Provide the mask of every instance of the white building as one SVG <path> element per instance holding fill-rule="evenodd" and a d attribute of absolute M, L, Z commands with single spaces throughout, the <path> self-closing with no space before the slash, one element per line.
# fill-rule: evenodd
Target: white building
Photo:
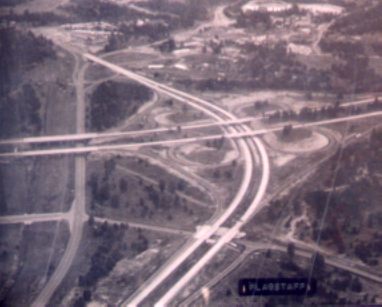
<path fill-rule="evenodd" d="M 248 4 L 243 5 L 242 10 L 244 13 L 256 11 L 262 11 L 271 12 L 273 13 L 285 11 L 293 7 L 291 6 L 293 5 L 280 1 L 270 1 L 262 0 L 264 1 L 255 0 L 247 3 Z"/>

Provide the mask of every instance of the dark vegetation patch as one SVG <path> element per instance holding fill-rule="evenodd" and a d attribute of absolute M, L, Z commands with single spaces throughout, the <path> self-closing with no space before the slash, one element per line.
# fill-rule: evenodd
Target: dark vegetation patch
<path fill-rule="evenodd" d="M 286 42 L 280 42 L 273 45 L 262 45 L 246 44 L 242 46 L 241 51 L 245 56 L 232 68 L 235 72 L 228 74 L 230 76 L 222 79 L 210 78 L 195 82 L 196 87 L 200 90 L 216 90 L 227 91 L 237 88 L 264 89 L 273 89 L 277 90 L 284 89 L 308 91 L 314 91 L 338 93 L 376 91 L 382 90 L 382 80 L 369 65 L 369 59 L 364 55 L 357 53 L 356 49 L 352 48 L 343 48 L 344 52 L 340 60 L 338 60 L 328 69 L 317 69 L 306 65 L 299 61 L 297 56 L 288 52 Z M 183 83 L 187 84 L 188 80 Z"/>
<path fill-rule="evenodd" d="M 156 1 L 141 2 L 140 5 L 145 6 L 151 9 L 156 12 L 171 14 L 179 16 L 178 22 L 184 27 L 188 27 L 193 26 L 196 21 L 205 19 L 207 16 L 207 5 L 213 1 L 200 0 L 198 1 L 193 0 L 179 1 L 158 0 Z"/>
<path fill-rule="evenodd" d="M 29 306 L 36 297 L 43 286 L 41 282 L 45 275 L 49 276 L 57 265 L 62 255 L 63 248 L 65 247 L 69 235 L 68 230 L 63 224 L 59 225 L 53 221 L 46 223 L 39 223 L 25 226 L 22 233 L 22 239 L 18 251 L 18 257 L 20 257 L 19 265 L 14 285 L 8 291 L 0 303 L 3 306 Z M 58 227 L 59 234 L 57 238 L 55 247 L 53 245 L 56 227 Z M 50 258 L 52 262 L 47 262 Z M 54 255 L 51 257 L 51 252 Z"/>
<path fill-rule="evenodd" d="M 270 250 L 253 254 L 242 264 L 212 289 L 210 304 L 226 306 L 239 305 L 251 306 L 255 305 L 268 306 L 311 306 L 334 305 L 357 305 L 371 303 L 376 303 L 377 293 L 373 292 L 373 288 L 368 286 L 366 281 L 345 271 L 333 268 L 326 264 L 325 258 L 321 255 L 317 254 L 311 258 L 302 258 L 297 255 L 293 245 L 290 245 L 286 253 Z M 317 280 L 317 293 L 311 297 L 299 296 L 279 296 L 257 297 L 238 297 L 238 281 L 243 278 L 308 278 L 312 272 L 312 278 Z"/>
<path fill-rule="evenodd" d="M 41 104 L 37 94 L 35 88 L 29 84 L 23 85 L 20 89 L 16 90 L 22 81 L 26 71 L 30 70 L 37 65 L 41 64 L 46 59 L 53 59 L 56 55 L 51 42 L 41 37 L 37 37 L 30 32 L 20 31 L 13 28 L 2 28 L 0 31 L 0 138 L 22 135 L 26 133 L 37 134 L 41 131 L 42 125 L 40 115 L 40 110 Z"/>
<path fill-rule="evenodd" d="M 380 35 L 382 31 L 382 3 L 376 3 L 371 1 L 367 4 L 363 3 L 350 11 L 349 14 L 345 14 L 337 18 L 324 35 L 320 42 L 320 46 L 322 50 L 333 55 L 342 57 L 346 56 L 361 57 L 372 55 L 378 55 L 382 54 L 381 39 Z M 370 76 L 365 76 L 370 80 Z"/>
<path fill-rule="evenodd" d="M 184 194 L 193 197 L 199 201 L 204 202 L 206 198 L 203 193 L 189 185 L 187 182 L 172 175 L 159 167 L 152 166 L 144 160 L 137 160 L 129 159 L 122 163 L 115 159 L 104 161 L 94 161 L 89 171 L 88 184 L 88 196 L 90 207 L 90 211 L 96 216 L 113 218 L 119 220 L 149 221 L 154 224 L 167 224 L 189 229 L 194 229 L 195 225 L 208 219 L 211 214 L 209 209 L 194 204 L 181 195 Z M 142 178 L 153 178 L 149 182 L 129 172 L 129 169 L 146 177 Z"/>
<path fill-rule="evenodd" d="M 116 4 L 111 2 L 99 0 L 78 0 L 72 1 L 67 5 L 64 8 L 76 20 L 81 22 L 100 21 L 100 20 L 107 21 L 116 22 L 126 20 L 133 18 L 137 18 L 142 17 L 142 13 L 139 13 L 131 9 L 126 6 Z"/>
<path fill-rule="evenodd" d="M 180 82 L 188 87 L 191 81 L 198 90 L 210 90 L 229 91 L 236 88 L 265 89 L 289 89 L 327 91 L 332 91 L 331 76 L 329 72 L 325 70 L 319 70 L 310 68 L 298 61 L 295 55 L 288 53 L 287 46 L 283 41 L 272 46 L 249 44 L 241 45 L 241 51 L 245 57 L 241 59 L 232 67 L 233 71 L 225 78 L 210 78 L 192 82 L 191 80 L 187 79 Z"/>
<path fill-rule="evenodd" d="M 276 27 L 273 17 L 280 17 L 287 18 L 298 15 L 296 16 L 306 15 L 306 12 L 304 10 L 300 10 L 298 6 L 295 3 L 290 9 L 280 12 L 276 12 L 258 11 L 254 10 L 254 11 L 243 12 L 241 6 L 234 7 L 227 11 L 231 13 L 236 20 L 236 26 L 241 28 L 258 29 L 268 31 Z"/>
<path fill-rule="evenodd" d="M 40 213 L 48 213 L 68 210 L 73 200 L 73 186 L 74 160 L 68 156 L 63 158 L 41 158 L 33 161 L 29 159 L 13 161 L 12 163 L 4 164 L 0 164 L 0 215 L 10 215 Z"/>
<path fill-rule="evenodd" d="M 340 94 L 336 100 L 333 106 L 324 106 L 318 109 L 314 109 L 306 107 L 302 108 L 299 112 L 291 111 L 279 111 L 274 112 L 268 116 L 268 122 L 281 122 L 292 121 L 309 122 L 348 116 L 353 115 L 358 115 L 366 113 L 378 111 L 382 109 L 382 101 L 376 96 L 373 101 L 366 104 L 362 106 L 354 106 L 346 107 L 340 106 L 343 98 Z"/>
<path fill-rule="evenodd" d="M 88 129 L 92 131 L 102 131 L 118 125 L 122 120 L 127 118 L 134 114 L 142 104 L 151 98 L 153 94 L 147 87 L 131 82 L 126 82 L 106 81 L 98 86 L 90 96 L 90 103 L 88 107 L 88 117 L 89 119 L 87 123 Z"/>
<path fill-rule="evenodd" d="M 18 225 L 12 224 L 14 225 L 0 225 L 0 291 L 0 302 L 3 301 L 7 293 L 12 287 L 15 281 L 15 275 L 17 272 L 19 264 L 19 257 L 18 255 L 20 247 L 20 243 L 22 238 L 22 227 L 19 223 Z"/>
<path fill-rule="evenodd" d="M 291 143 L 300 141 L 304 139 L 306 139 L 312 136 L 312 131 L 308 129 L 301 128 L 295 129 L 291 129 L 291 131 L 287 132 L 287 128 L 282 131 L 277 132 L 275 133 L 279 140 L 286 143 Z"/>
<path fill-rule="evenodd" d="M 0 0 L 0 6 L 15 6 L 29 1 L 31 0 Z"/>
<path fill-rule="evenodd" d="M 132 40 L 138 38 L 144 38 L 151 42 L 165 38 L 169 36 L 172 30 L 193 26 L 196 20 L 206 19 L 206 6 L 209 2 L 195 4 L 195 1 L 175 2 L 171 2 L 166 0 L 145 2 L 135 4 L 141 6 L 142 10 L 138 10 L 122 5 L 114 3 L 97 0 L 82 0 L 78 1 L 73 1 L 65 8 L 73 17 L 73 21 L 77 20 L 82 22 L 87 21 L 99 21 L 101 20 L 119 24 L 116 32 L 111 34 L 108 42 L 104 50 L 108 52 L 125 47 Z M 145 24 L 140 24 L 138 20 L 145 20 Z"/>
<path fill-rule="evenodd" d="M 382 233 L 379 227 L 381 220 L 382 212 L 380 206 L 382 198 L 382 183 L 380 177 L 382 173 L 382 131 L 374 130 L 368 141 L 357 143 L 345 148 L 340 160 L 338 155 L 332 159 L 323 172 L 322 180 L 327 187 L 332 183 L 334 171 L 337 170 L 334 184 L 340 188 L 333 191 L 327 191 L 323 189 L 316 189 L 305 194 L 304 199 L 312 211 L 314 219 L 312 234 L 312 239 L 316 240 L 320 234 L 323 244 L 331 245 L 340 252 L 346 252 L 357 257 L 365 263 L 374 266 L 378 266 L 382 256 Z M 319 226 L 321 219 L 324 219 L 323 226 L 321 233 Z M 324 215 L 326 206 L 327 210 L 325 217 Z M 336 214 L 340 211 L 341 215 Z"/>
<path fill-rule="evenodd" d="M 267 221 L 273 225 L 275 221 L 280 220 L 287 207 L 294 217 L 301 216 L 305 205 L 308 210 L 308 215 L 311 225 L 301 228 L 300 239 L 309 242 L 317 242 L 321 245 L 338 253 L 345 253 L 348 257 L 358 258 L 366 264 L 376 269 L 381 268 L 382 254 L 382 233 L 379 227 L 382 221 L 382 212 L 380 206 L 382 198 L 381 180 L 382 168 L 382 131 L 374 130 L 368 140 L 360 141 L 351 144 L 344 148 L 342 153 L 339 151 L 320 167 L 317 173 L 301 187 L 294 190 L 288 195 L 272 201 L 269 207 L 264 211 Z"/>
<path fill-rule="evenodd" d="M 158 235 L 143 231 L 130 228 L 126 225 L 110 224 L 106 222 L 102 223 L 95 222 L 91 217 L 84 230 L 83 243 L 80 247 L 72 267 L 61 286 L 51 301 L 52 306 L 57 306 L 71 290 L 75 290 L 77 295 L 69 301 L 71 306 L 82 306 L 91 300 L 94 292 L 96 291 L 98 282 L 109 275 L 117 263 L 123 259 L 133 259 L 155 245 L 160 241 L 164 244 L 168 243 L 169 239 Z M 140 275 L 145 273 L 140 271 L 136 273 L 134 279 L 122 279 L 119 281 L 129 288 L 138 286 L 140 281 Z M 123 296 L 123 293 L 114 293 L 114 296 Z M 116 297 L 117 301 L 126 297 Z"/>
<path fill-rule="evenodd" d="M 379 3 L 371 7 L 366 5 L 364 5 L 337 19 L 334 23 L 329 29 L 329 33 L 339 33 L 347 35 L 361 35 L 365 34 L 378 33 L 382 32 L 382 3 Z"/>

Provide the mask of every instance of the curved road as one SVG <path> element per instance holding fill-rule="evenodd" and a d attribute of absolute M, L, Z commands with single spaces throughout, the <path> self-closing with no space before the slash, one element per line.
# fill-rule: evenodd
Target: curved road
<path fill-rule="evenodd" d="M 244 198 L 247 192 L 252 179 L 254 164 L 254 158 L 250 152 L 256 145 L 259 150 L 262 157 L 263 167 L 263 172 L 259 190 L 254 201 L 239 222 L 220 240 L 217 243 L 198 264 L 199 267 L 203 267 L 208 260 L 212 258 L 221 248 L 235 236 L 245 222 L 253 215 L 259 204 L 265 192 L 269 178 L 269 164 L 265 149 L 260 140 L 256 139 L 254 144 L 250 145 L 251 141 L 239 139 L 238 144 L 244 157 L 245 163 L 244 174 L 241 187 L 228 208 L 209 228 L 202 233 L 196 235 L 197 239 L 179 254 L 171 261 L 156 275 L 146 283 L 133 295 L 131 299 L 127 302 L 129 306 L 135 306 L 139 304 L 182 264 L 189 256 L 219 229 L 228 219 L 238 207 Z M 232 114 L 219 107 L 199 98 L 156 82 L 120 67 L 95 56 L 87 53 L 84 57 L 138 82 L 178 100 L 188 104 L 222 123 L 225 119 L 232 120 L 236 119 Z M 251 131 L 246 125 L 239 128 L 230 128 L 226 130 L 237 132 L 246 132 Z M 183 280 L 182 278 L 180 285 L 173 288 L 171 294 L 182 286 Z"/>
<path fill-rule="evenodd" d="M 31 307 L 36 307 L 47 306 L 55 292 L 66 276 L 74 260 L 82 238 L 84 223 L 88 218 L 85 207 L 86 175 L 86 164 L 85 157 L 75 157 L 75 199 L 72 205 L 70 222 L 71 234 L 70 238 L 63 256 L 57 267 L 43 289 L 33 303 Z M 80 69 L 81 65 L 81 61 L 72 50 L 68 50 L 73 56 L 75 60 L 75 66 L 73 74 L 73 81 L 76 87 L 77 100 L 76 113 L 76 129 L 77 133 L 83 133 L 85 130 L 85 116 L 84 81 L 84 75 L 87 64 Z"/>

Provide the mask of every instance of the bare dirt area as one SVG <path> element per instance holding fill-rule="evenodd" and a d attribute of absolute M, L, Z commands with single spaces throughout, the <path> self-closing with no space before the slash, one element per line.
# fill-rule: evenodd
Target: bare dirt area
<path fill-rule="evenodd" d="M 15 238 L 19 237 L 19 248 L 8 256 L 18 258 L 17 269 L 12 278 L 14 282 L 2 297 L 2 302 L 7 306 L 21 306 L 30 305 L 43 286 L 47 279 L 58 264 L 63 254 L 68 238 L 69 234 L 67 225 L 51 222 L 46 223 L 40 223 L 19 227 L 17 231 L 20 234 L 15 236 Z"/>
<path fill-rule="evenodd" d="M 210 301 L 209 300 L 211 294 L 212 286 L 208 284 L 214 281 L 218 281 L 219 276 L 223 277 L 223 272 L 232 265 L 232 269 L 235 269 L 233 265 L 240 256 L 241 251 L 239 249 L 235 249 L 230 246 L 225 248 L 214 258 L 212 262 L 203 269 L 174 301 L 174 304 L 182 305 L 194 306 L 188 298 L 196 292 L 202 287 L 202 295 L 200 295 L 200 300 L 194 301 L 193 303 L 197 302 L 204 305 L 209 305 Z"/>

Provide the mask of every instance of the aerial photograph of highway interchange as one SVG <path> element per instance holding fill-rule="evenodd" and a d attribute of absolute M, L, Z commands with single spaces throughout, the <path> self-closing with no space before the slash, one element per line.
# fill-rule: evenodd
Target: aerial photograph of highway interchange
<path fill-rule="evenodd" d="M 373 0 L 0 0 L 0 306 L 90 306 L 382 306 L 382 1 Z M 297 280 L 306 280 L 309 288 L 298 294 L 257 295 L 241 284 L 241 279 Z"/>

